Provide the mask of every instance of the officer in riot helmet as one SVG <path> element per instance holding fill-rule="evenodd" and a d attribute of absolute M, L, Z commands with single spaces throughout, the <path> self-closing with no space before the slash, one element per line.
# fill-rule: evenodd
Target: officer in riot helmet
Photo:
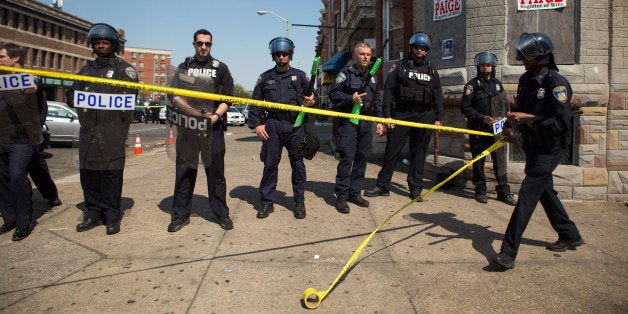
<path fill-rule="evenodd" d="M 278 168 L 283 148 L 287 149 L 292 172 L 293 197 L 294 201 L 293 214 L 296 219 L 304 219 L 306 214 L 304 199 L 306 176 L 306 171 L 303 159 L 303 144 L 305 136 L 305 125 L 293 126 L 299 112 L 274 109 L 268 109 L 266 113 L 264 108 L 254 107 L 249 112 L 249 125 L 263 142 L 260 158 L 264 164 L 264 168 L 259 190 L 261 207 L 257 210 L 257 218 L 265 218 L 274 211 L 274 203 L 276 199 L 276 187 L 278 179 Z M 275 66 L 261 74 L 258 79 L 252 95 L 253 99 L 262 100 L 297 106 L 304 105 L 310 107 L 316 104 L 316 94 L 304 95 L 309 81 L 305 73 L 290 66 L 295 46 L 289 38 L 283 37 L 276 37 L 269 42 L 270 53 Z"/>
<path fill-rule="evenodd" d="M 542 33 L 523 33 L 516 45 L 517 60 L 522 61 L 526 71 L 519 79 L 516 101 L 516 110 L 508 113 L 505 133 L 506 139 L 511 137 L 510 127 L 521 133 L 523 149 L 526 155 L 525 176 L 519 191 L 519 197 L 507 227 L 500 251 L 492 260 L 501 269 L 513 269 L 523 233 L 538 202 L 540 201 L 554 230 L 558 233 L 558 240 L 546 247 L 549 251 L 562 252 L 569 250 L 574 250 L 585 243 L 574 222 L 570 219 L 553 186 L 553 173 L 566 149 L 571 127 L 570 122 L 572 90 L 568 80 L 559 74 L 553 55 L 554 47 L 549 37 Z"/>
<path fill-rule="evenodd" d="M 407 57 L 394 63 L 391 67 L 383 89 L 383 117 L 441 126 L 443 115 L 443 98 L 440 80 L 438 73 L 426 59 L 430 46 L 430 37 L 425 32 L 417 32 L 409 38 L 409 53 Z M 433 130 L 421 128 L 412 128 L 405 126 L 395 126 L 394 128 L 378 123 L 376 127 L 376 135 L 381 136 L 387 135 L 387 140 L 382 168 L 378 174 L 376 186 L 372 189 L 365 191 L 364 195 L 371 197 L 388 196 L 393 173 L 398 162 L 405 142 L 409 137 L 410 157 L 410 168 L 407 178 L 410 199 L 417 199 L 421 194 L 423 187 L 423 175 L 428 146 Z"/>
<path fill-rule="evenodd" d="M 495 76 L 495 70 L 497 63 L 497 58 L 492 52 L 479 52 L 473 60 L 478 74 L 465 85 L 461 103 L 461 112 L 466 116 L 468 129 L 492 133 L 492 124 L 505 117 L 507 110 L 506 106 L 507 100 L 502 84 Z M 497 182 L 496 189 L 497 199 L 509 205 L 515 205 L 515 201 L 511 195 L 509 186 L 507 182 L 507 172 L 505 154 L 501 152 L 491 152 L 494 174 Z M 484 170 L 485 158 L 482 159 L 473 164 L 472 179 L 475 189 L 475 200 L 481 203 L 488 203 L 487 194 L 486 177 Z M 496 141 L 493 137 L 470 134 L 468 139 L 473 159 L 479 155 Z"/>
<path fill-rule="evenodd" d="M 170 121 L 177 126 L 175 183 L 171 221 L 167 228 L 168 232 L 176 232 L 188 224 L 192 206 L 192 199 L 198 171 L 198 166 L 204 168 L 207 179 L 209 204 L 219 226 L 227 231 L 233 228 L 233 223 L 229 215 L 229 208 L 226 202 L 226 181 L 224 171 L 224 158 L 226 150 L 224 135 L 226 128 L 226 111 L 230 107 L 230 103 L 187 97 L 170 95 L 173 110 L 170 115 Z M 211 50 L 213 43 L 213 36 L 207 29 L 200 29 L 194 33 L 192 44 L 195 50 L 195 55 L 186 59 L 178 68 L 172 79 L 172 87 L 225 95 L 233 95 L 234 84 L 231 74 L 227 65 L 211 55 Z M 199 164 L 199 151 L 203 162 Z"/>
<path fill-rule="evenodd" d="M 76 227 L 77 232 L 84 232 L 102 224 L 106 224 L 106 235 L 117 234 L 120 230 L 120 224 L 123 214 L 121 207 L 121 195 L 123 183 L 123 172 L 125 164 L 125 150 L 129 127 L 133 120 L 134 114 L 133 108 L 117 108 L 106 102 L 106 99 L 118 98 L 129 99 L 133 104 L 137 95 L 137 90 L 125 87 L 80 81 L 75 81 L 72 88 L 67 91 L 66 96 L 68 105 L 76 108 L 81 126 L 79 136 L 79 165 L 80 179 L 85 201 L 84 219 Z M 87 40 L 97 58 L 87 63 L 77 74 L 81 75 L 135 82 L 138 82 L 136 69 L 117 55 L 122 49 L 124 41 L 113 26 L 98 22 L 92 26 L 88 33 Z M 100 99 L 98 106 L 88 106 L 85 98 Z M 117 97 L 104 97 L 112 94 Z"/>

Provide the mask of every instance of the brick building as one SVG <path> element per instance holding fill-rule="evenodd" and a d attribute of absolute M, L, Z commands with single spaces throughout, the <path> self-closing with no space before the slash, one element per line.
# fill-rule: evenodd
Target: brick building
<path fill-rule="evenodd" d="M 557 62 L 561 73 L 571 82 L 574 91 L 573 108 L 582 112 L 573 119 L 574 136 L 570 148 L 570 158 L 555 171 L 555 187 L 562 198 L 585 200 L 628 200 L 628 47 L 628 0 L 580 1 L 574 0 L 554 1 L 566 4 L 560 9 L 531 10 L 519 9 L 518 4 L 537 6 L 548 1 L 528 0 L 446 0 L 322 0 L 324 8 L 321 12 L 321 35 L 325 35 L 327 43 L 322 58 L 322 71 L 331 75 L 345 63 L 336 62 L 360 40 L 374 44 L 375 52 L 387 38 L 388 44 L 382 53 L 385 64 L 380 74 L 385 72 L 391 61 L 397 60 L 407 53 L 407 40 L 416 31 L 426 31 L 432 38 L 432 46 L 428 58 L 439 71 L 446 101 L 444 125 L 465 128 L 465 121 L 459 110 L 461 95 L 465 83 L 476 74 L 472 58 L 479 52 L 488 50 L 498 56 L 497 76 L 510 94 L 515 95 L 519 76 L 524 72 L 522 65 L 516 61 L 513 47 L 521 33 L 539 31 L 548 34 L 554 42 Z M 467 135 L 440 132 L 440 153 L 449 157 L 468 160 L 470 156 L 466 148 Z M 510 144 L 509 178 L 515 189 L 523 178 L 523 163 Z M 385 140 L 376 139 L 374 153 L 382 152 Z"/>
<path fill-rule="evenodd" d="M 0 40 L 14 43 L 25 48 L 27 53 L 24 67 L 33 69 L 69 73 L 75 73 L 89 61 L 93 59 L 90 48 L 86 46 L 86 39 L 88 31 L 92 24 L 88 21 L 64 12 L 57 6 L 49 6 L 36 1 L 26 0 L 1 0 L 0 5 Z M 46 95 L 49 100 L 64 100 L 64 87 L 71 85 L 71 81 L 43 78 L 46 86 Z"/>
<path fill-rule="evenodd" d="M 145 48 L 126 47 L 122 58 L 136 68 L 138 75 L 138 83 L 162 86 L 166 86 L 167 82 L 167 71 L 171 64 L 171 50 L 165 50 Z M 148 91 L 139 91 L 138 98 L 150 98 L 157 102 L 163 100 L 164 94 Z"/>

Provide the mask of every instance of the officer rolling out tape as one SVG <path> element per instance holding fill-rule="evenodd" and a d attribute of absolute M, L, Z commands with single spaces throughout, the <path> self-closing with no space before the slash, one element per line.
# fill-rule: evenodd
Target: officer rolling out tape
<path fill-rule="evenodd" d="M 126 81 L 111 79 L 55 72 L 12 67 L 0 66 L 0 70 L 27 73 L 41 76 L 90 82 L 136 89 L 159 92 L 204 99 L 245 105 L 247 104 L 262 107 L 284 110 L 299 111 L 307 113 L 336 117 L 362 120 L 394 125 L 399 125 L 458 133 L 473 134 L 484 136 L 494 136 L 491 133 L 452 127 L 433 125 L 393 119 L 359 115 L 307 107 L 303 107 L 271 102 L 231 96 L 210 93 L 170 87 L 138 83 Z"/>
<path fill-rule="evenodd" d="M 336 278 L 326 291 L 318 291 L 314 288 L 308 288 L 303 291 L 303 301 L 305 306 L 310 309 L 314 309 L 318 307 L 323 300 L 327 295 L 345 275 L 348 270 L 354 265 L 364 248 L 377 231 L 378 231 L 390 220 L 399 213 L 414 203 L 424 198 L 442 186 L 462 172 L 467 168 L 477 161 L 485 157 L 494 151 L 498 149 L 508 142 L 502 138 L 466 164 L 448 177 L 420 196 L 406 204 L 402 207 L 393 213 L 376 227 L 362 242 L 347 262 Z"/>

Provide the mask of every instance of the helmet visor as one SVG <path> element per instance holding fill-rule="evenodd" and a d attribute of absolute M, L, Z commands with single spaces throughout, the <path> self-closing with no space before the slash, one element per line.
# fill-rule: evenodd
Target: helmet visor
<path fill-rule="evenodd" d="M 520 61 L 533 59 L 541 55 L 547 54 L 546 52 L 538 41 L 532 35 L 528 34 L 523 34 L 519 40 L 516 47 L 517 51 L 516 59 Z"/>

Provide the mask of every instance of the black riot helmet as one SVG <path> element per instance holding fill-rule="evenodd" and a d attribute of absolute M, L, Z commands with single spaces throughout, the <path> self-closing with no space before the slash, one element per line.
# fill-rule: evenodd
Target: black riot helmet
<path fill-rule="evenodd" d="M 536 59 L 542 64 L 547 66 L 548 68 L 558 70 L 553 55 L 554 46 L 550 38 L 546 34 L 537 32 L 535 33 L 522 33 L 516 46 L 517 51 L 516 60 L 523 61 L 525 60 Z"/>
<path fill-rule="evenodd" d="M 495 70 L 497 63 L 497 58 L 495 54 L 488 52 L 479 52 L 474 58 L 474 65 L 476 66 L 477 70 L 477 75 L 480 76 L 480 74 L 489 74 L 487 73 L 481 73 L 480 70 L 480 65 L 483 64 L 488 64 L 492 65 L 492 70 L 490 73 L 493 78 L 495 75 Z"/>
<path fill-rule="evenodd" d="M 93 24 L 88 33 L 87 38 L 87 43 L 93 47 L 93 41 L 97 39 L 109 39 L 112 43 L 114 52 L 119 52 L 120 49 L 124 42 L 115 28 L 108 24 L 104 23 L 97 23 Z"/>
<path fill-rule="evenodd" d="M 271 58 L 272 56 L 274 61 L 274 56 L 272 55 L 276 52 L 285 52 L 289 54 L 291 61 L 294 52 L 294 48 L 295 48 L 294 44 L 289 38 L 285 37 L 276 37 L 269 42 L 269 47 L 271 54 Z"/>

